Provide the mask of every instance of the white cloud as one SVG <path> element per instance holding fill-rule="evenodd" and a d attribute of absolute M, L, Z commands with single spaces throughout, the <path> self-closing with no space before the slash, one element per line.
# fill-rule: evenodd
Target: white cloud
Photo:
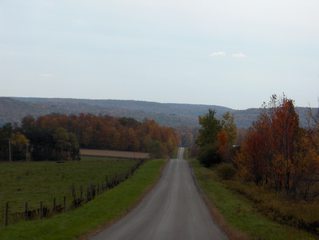
<path fill-rule="evenodd" d="M 212 53 L 208 56 L 213 57 L 225 57 L 229 56 L 229 57 L 241 59 L 249 57 L 248 56 L 242 52 L 237 52 L 227 55 L 227 53 L 223 51 L 217 51 Z"/>
<path fill-rule="evenodd" d="M 231 56 L 234 58 L 247 58 L 247 55 L 241 52 L 236 52 L 238 53 L 233 53 Z"/>
<path fill-rule="evenodd" d="M 214 52 L 209 55 L 209 56 L 214 57 L 225 57 L 227 54 L 225 52 L 221 51 L 216 51 L 218 52 Z"/>

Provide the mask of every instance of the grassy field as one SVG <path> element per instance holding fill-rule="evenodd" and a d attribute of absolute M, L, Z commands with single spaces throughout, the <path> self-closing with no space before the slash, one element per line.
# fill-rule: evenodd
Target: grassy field
<path fill-rule="evenodd" d="M 24 204 L 28 201 L 29 209 L 39 208 L 40 201 L 43 201 L 43 205 L 52 206 L 55 197 L 57 204 L 61 204 L 65 195 L 67 202 L 67 206 L 71 203 L 72 195 L 72 186 L 73 184 L 78 194 L 81 185 L 85 191 L 89 184 L 97 184 L 105 182 L 106 178 L 110 178 L 115 175 L 118 175 L 127 171 L 137 162 L 134 160 L 120 160 L 104 158 L 85 157 L 80 161 L 71 161 L 62 163 L 50 162 L 26 162 L 0 163 L 0 217 L 0 228 L 3 226 L 3 213 L 2 213 L 5 202 L 9 202 L 9 208 L 10 212 L 20 212 L 24 211 Z"/>
<path fill-rule="evenodd" d="M 288 239 L 292 240 L 296 239 L 317 239 L 314 235 L 298 229 L 285 225 L 283 225 L 268 218 L 258 211 L 254 203 L 241 194 L 229 189 L 228 183 L 219 180 L 215 171 L 210 169 L 205 168 L 199 165 L 198 161 L 193 160 L 191 162 L 199 185 L 204 192 L 208 199 L 218 210 L 224 218 L 227 224 L 232 229 L 238 230 L 243 233 L 247 237 L 238 236 L 238 239 L 255 239 L 284 240 Z"/>
<path fill-rule="evenodd" d="M 93 230 L 102 227 L 127 213 L 130 209 L 138 203 L 141 198 L 160 176 L 160 170 L 163 166 L 165 162 L 164 160 L 151 160 L 143 164 L 130 179 L 122 183 L 116 187 L 100 195 L 95 199 L 82 207 L 53 217 L 45 220 L 38 220 L 26 222 L 21 222 L 7 227 L 7 228 L 0 230 L 0 239 L 3 240 L 41 240 L 67 240 L 76 239 L 87 234 Z"/>

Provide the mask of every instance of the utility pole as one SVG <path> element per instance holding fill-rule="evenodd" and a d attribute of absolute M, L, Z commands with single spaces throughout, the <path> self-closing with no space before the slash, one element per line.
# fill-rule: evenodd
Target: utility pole
<path fill-rule="evenodd" d="M 11 140 L 10 139 L 8 140 L 9 146 L 9 161 L 11 162 L 12 161 L 12 157 L 11 146 Z"/>

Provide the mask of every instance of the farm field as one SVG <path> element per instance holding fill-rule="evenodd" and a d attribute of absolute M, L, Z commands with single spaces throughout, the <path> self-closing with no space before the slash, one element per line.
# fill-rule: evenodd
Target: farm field
<path fill-rule="evenodd" d="M 85 149 L 84 149 L 80 149 L 80 155 L 83 156 L 103 157 L 109 157 L 131 159 L 149 159 L 150 157 L 149 153 L 137 152 L 122 151 L 106 150 Z"/>
<path fill-rule="evenodd" d="M 28 162 L 0 163 L 0 217 L 0 229 L 3 225 L 3 210 L 6 202 L 9 202 L 9 212 L 11 213 L 24 211 L 25 202 L 28 202 L 29 209 L 33 209 L 38 208 L 41 201 L 43 202 L 43 206 L 47 206 L 51 207 L 53 203 L 53 199 L 56 198 L 56 204 L 62 204 L 64 196 L 66 197 L 66 207 L 70 206 L 72 199 L 72 187 L 73 185 L 77 195 L 80 195 L 80 187 L 82 186 L 84 193 L 89 184 L 99 184 L 117 175 L 124 174 L 132 168 L 137 161 L 133 160 L 88 157 L 82 157 L 82 161 L 72 161 L 60 163 L 52 162 Z M 9 225 L 11 219 L 9 219 Z"/>
<path fill-rule="evenodd" d="M 98 196 L 93 200 L 79 208 L 43 220 L 23 221 L 9 226 L 5 228 L 0 229 L 0 240 L 32 240 L 36 239 L 47 240 L 59 240 L 86 239 L 85 236 L 107 225 L 126 214 L 129 210 L 133 208 L 155 183 L 160 176 L 161 170 L 165 164 L 165 160 L 151 160 L 146 162 L 138 169 L 134 175 L 114 188 Z"/>

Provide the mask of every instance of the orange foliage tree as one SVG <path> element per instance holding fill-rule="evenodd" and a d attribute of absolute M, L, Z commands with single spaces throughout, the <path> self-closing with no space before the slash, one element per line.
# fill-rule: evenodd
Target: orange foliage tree
<path fill-rule="evenodd" d="M 278 191 L 285 190 L 287 194 L 308 196 L 310 186 L 319 172 L 318 150 L 310 143 L 314 136 L 309 134 L 299 126 L 299 117 L 295 110 L 293 100 L 284 97 L 280 100 L 274 95 L 271 100 L 257 120 L 249 130 L 242 144 L 241 149 L 236 158 L 236 164 L 239 169 L 239 173 L 243 178 L 254 181 L 257 184 L 267 184 L 272 186 Z M 304 190 L 307 185 L 307 191 Z"/>

